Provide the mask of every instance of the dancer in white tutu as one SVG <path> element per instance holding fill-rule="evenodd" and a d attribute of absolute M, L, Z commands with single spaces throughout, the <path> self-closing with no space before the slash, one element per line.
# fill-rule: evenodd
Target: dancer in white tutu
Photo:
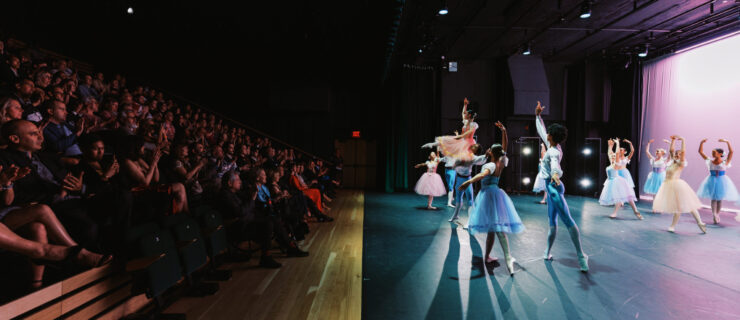
<path fill-rule="evenodd" d="M 643 193 L 655 195 L 665 179 L 666 164 L 667 160 L 665 157 L 665 150 L 661 148 L 656 149 L 654 157 L 650 152 L 650 145 L 655 141 L 652 138 L 647 144 L 645 151 L 647 156 L 649 159 L 651 167 L 651 171 L 648 175 L 645 183 L 643 187 Z M 665 140 L 663 141 L 667 142 L 669 141 Z"/>
<path fill-rule="evenodd" d="M 706 224 L 703 223 L 699 214 L 698 210 L 702 205 L 694 190 L 684 181 L 680 178 L 680 174 L 687 164 L 685 160 L 685 142 L 683 138 L 675 135 L 671 137 L 669 152 L 671 157 L 666 170 L 666 178 L 655 196 L 653 203 L 653 209 L 655 212 L 670 213 L 674 215 L 672 223 L 668 230 L 669 232 L 673 232 L 682 212 L 690 212 L 696 221 L 698 226 L 703 233 L 706 233 Z M 681 150 L 675 150 L 674 145 L 676 140 L 681 140 Z"/>
<path fill-rule="evenodd" d="M 428 196 L 427 209 L 436 210 L 437 208 L 432 206 L 432 202 L 434 197 L 446 195 L 447 191 L 443 182 L 439 174 L 436 174 L 437 166 L 440 160 L 435 152 L 431 152 L 429 156 L 429 160 L 424 163 L 417 164 L 414 168 L 426 167 L 427 171 L 420 177 L 415 186 L 415 193 Z"/>
<path fill-rule="evenodd" d="M 470 214 L 468 229 L 471 234 L 486 233 L 486 245 L 484 255 L 486 264 L 495 261 L 490 255 L 495 239 L 494 235 L 498 238 L 504 254 L 507 268 L 511 276 L 514 272 L 513 264 L 515 260 L 510 254 L 506 233 L 518 233 L 523 231 L 524 227 L 511 199 L 498 185 L 499 178 L 508 161 L 505 150 L 508 142 L 508 138 L 505 127 L 499 121 L 495 125 L 502 131 L 502 144 L 493 144 L 486 154 L 490 162 L 483 165 L 480 173 L 460 185 L 459 190 L 463 190 L 473 183 L 481 180 L 481 189 L 475 199 L 475 204 Z"/>
<path fill-rule="evenodd" d="M 454 158 L 454 159 L 462 161 L 473 161 L 475 154 L 470 151 L 470 147 L 476 143 L 474 136 L 479 126 L 474 120 L 477 115 L 469 106 L 469 100 L 465 97 L 462 113 L 462 121 L 463 125 L 461 134 L 457 134 L 453 136 L 441 136 L 436 138 L 434 142 L 428 143 L 423 145 L 422 148 L 427 148 L 438 147 L 446 157 Z"/>
<path fill-rule="evenodd" d="M 628 202 L 632 208 L 635 215 L 639 220 L 643 219 L 634 202 L 637 200 L 634 190 L 635 189 L 630 187 L 628 183 L 624 177 L 620 176 L 616 167 L 616 155 L 612 154 L 610 157 L 610 165 L 606 168 L 607 178 L 604 184 L 599 200 L 599 204 L 606 206 L 615 205 L 615 210 L 609 217 L 613 219 L 617 217 L 617 213 L 621 208 L 625 202 Z M 608 142 L 610 151 L 615 145 L 618 149 L 618 140 L 609 140 Z"/>
<path fill-rule="evenodd" d="M 619 147 L 619 138 L 614 139 L 616 144 L 616 148 L 613 153 L 611 149 L 607 151 L 610 158 L 614 155 L 616 156 L 615 168 L 618 172 L 619 175 L 626 179 L 629 186 L 634 189 L 635 185 L 632 177 L 630 172 L 626 167 L 630 162 L 634 154 L 634 147 L 630 140 L 624 139 L 623 141 L 629 144 L 630 148 L 630 153 L 628 154 L 626 153 L 626 149 Z"/>
<path fill-rule="evenodd" d="M 732 181 L 725 173 L 727 168 L 731 168 L 731 163 L 733 152 L 730 142 L 725 139 L 719 139 L 719 142 L 726 143 L 729 151 L 726 160 L 723 160 L 724 150 L 720 148 L 713 149 L 711 159 L 704 154 L 703 147 L 707 139 L 703 139 L 700 144 L 699 153 L 705 161 L 710 173 L 703 181 L 697 191 L 697 195 L 701 198 L 706 198 L 711 200 L 711 206 L 713 215 L 714 225 L 720 222 L 719 212 L 721 211 L 723 200 L 734 202 L 740 200 L 740 194 Z"/>
<path fill-rule="evenodd" d="M 543 190 L 543 199 L 538 203 L 542 204 L 546 204 L 547 193 L 546 188 L 546 184 L 547 174 L 544 170 L 543 165 L 543 160 L 547 151 L 547 149 L 542 142 L 540 145 L 540 160 L 538 164 L 538 173 L 535 180 L 533 187 L 533 192 L 537 193 Z"/>

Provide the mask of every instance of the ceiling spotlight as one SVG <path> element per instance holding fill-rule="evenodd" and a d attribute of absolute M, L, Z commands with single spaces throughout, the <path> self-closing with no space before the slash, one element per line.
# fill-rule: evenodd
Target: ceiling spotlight
<path fill-rule="evenodd" d="M 529 185 L 529 184 L 531 181 L 529 177 L 526 177 L 522 179 L 522 183 L 525 185 Z"/>
<path fill-rule="evenodd" d="M 130 15 L 133 15 L 134 13 L 134 11 L 132 7 L 128 7 L 126 12 Z"/>
<path fill-rule="evenodd" d="M 442 8 L 438 11 L 439 16 L 440 15 L 447 15 L 449 12 L 447 7 L 446 6 Z"/>
<path fill-rule="evenodd" d="M 584 188 L 587 188 L 591 186 L 592 182 L 591 180 L 587 178 L 584 178 L 579 181 L 580 185 Z"/>
<path fill-rule="evenodd" d="M 418 53 L 422 53 L 423 51 L 423 49 L 419 48 L 418 51 Z"/>
<path fill-rule="evenodd" d="M 530 55 L 531 53 L 531 46 L 530 44 L 526 44 L 526 45 L 523 50 L 522 54 L 525 55 Z"/>
<path fill-rule="evenodd" d="M 590 148 L 587 147 L 582 150 L 582 154 L 586 156 L 591 155 L 592 151 L 591 148 Z"/>
<path fill-rule="evenodd" d="M 524 147 L 522 150 L 522 154 L 527 155 L 531 154 L 532 150 L 530 147 Z"/>
<path fill-rule="evenodd" d="M 584 1 L 583 5 L 582 3 L 580 14 L 579 17 L 582 19 L 587 19 L 591 17 L 591 5 L 590 1 Z"/>
<path fill-rule="evenodd" d="M 643 49 L 643 50 L 638 53 L 638 56 L 642 58 L 646 57 L 648 54 L 648 47 L 646 44 Z"/>

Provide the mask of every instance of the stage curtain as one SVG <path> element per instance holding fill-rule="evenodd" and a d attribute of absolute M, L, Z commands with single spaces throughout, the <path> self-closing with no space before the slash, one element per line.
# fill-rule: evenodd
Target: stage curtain
<path fill-rule="evenodd" d="M 740 131 L 737 118 L 738 110 L 737 101 L 740 84 L 738 77 L 740 73 L 740 60 L 737 55 L 740 50 L 740 36 L 735 36 L 644 64 L 642 80 L 642 102 L 644 109 L 640 132 L 640 139 L 643 146 L 651 139 L 657 140 L 650 149 L 663 148 L 667 150 L 669 146 L 661 141 L 673 134 L 682 135 L 686 140 L 686 158 L 689 166 L 682 172 L 682 178 L 696 190 L 702 181 L 709 173 L 705 162 L 698 153 L 698 147 L 701 140 L 707 138 L 708 140 L 704 147 L 704 153 L 711 157 L 712 148 L 722 148 L 727 153 L 727 144 L 718 142 L 720 138 L 729 139 L 736 151 L 740 149 Z M 734 155 L 734 166 L 728 169 L 726 173 L 735 184 L 740 183 L 740 171 L 737 167 L 738 163 L 738 155 Z M 644 161 L 640 161 L 639 173 L 641 177 L 646 177 L 651 167 L 643 151 L 639 155 Z M 725 200 L 723 207 L 738 208 L 737 204 Z M 709 204 L 709 200 L 702 198 L 704 204 Z"/>
<path fill-rule="evenodd" d="M 391 93 L 391 102 L 385 118 L 386 137 L 385 150 L 385 192 L 404 191 L 412 189 L 416 179 L 423 173 L 423 169 L 414 169 L 412 165 L 425 161 L 431 149 L 420 149 L 424 143 L 433 141 L 435 136 L 440 135 L 441 114 L 439 104 L 439 77 L 438 72 L 435 68 L 424 66 L 405 65 L 391 81 L 390 86 L 398 89 Z"/>

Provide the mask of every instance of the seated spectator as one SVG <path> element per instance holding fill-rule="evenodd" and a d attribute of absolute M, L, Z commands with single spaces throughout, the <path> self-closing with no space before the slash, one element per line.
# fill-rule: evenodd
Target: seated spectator
<path fill-rule="evenodd" d="M 22 207 L 18 206 L 11 206 L 14 200 L 13 183 L 31 172 L 29 168 L 20 169 L 12 165 L 4 169 L 0 165 L 0 197 L 3 201 L 0 211 L 0 248 L 22 254 L 34 260 L 31 266 L 31 278 L 29 286 L 31 290 L 39 289 L 42 285 L 45 261 L 60 261 L 64 260 L 86 267 L 99 267 L 112 261 L 112 256 L 93 253 L 79 246 L 72 238 L 53 212 L 50 207 L 42 204 L 36 204 Z M 16 232 L 23 232 L 28 234 L 27 238 L 20 237 Z M 58 244 L 48 244 L 49 239 Z"/>
<path fill-rule="evenodd" d="M 173 214 L 184 213 L 189 212 L 187 196 L 183 183 L 159 184 L 159 171 L 158 166 L 162 152 L 159 148 L 155 149 L 150 161 L 148 162 L 144 160 L 145 151 L 144 144 L 144 139 L 138 136 L 129 136 L 125 142 L 125 146 L 123 147 L 122 164 L 123 173 L 122 178 L 124 186 L 135 192 L 150 192 L 165 193 L 173 198 L 171 210 Z"/>
<path fill-rule="evenodd" d="M 85 75 L 82 82 L 79 84 L 78 89 L 81 98 L 91 97 L 99 101 L 100 95 L 96 89 L 92 87 L 93 81 L 92 76 L 88 75 Z"/>
<path fill-rule="evenodd" d="M 231 238 L 236 241 L 255 240 L 260 244 L 261 253 L 260 266 L 270 268 L 278 268 L 282 265 L 275 261 L 270 255 L 271 242 L 274 234 L 279 244 L 287 250 L 288 256 L 307 256 L 308 253 L 298 249 L 297 245 L 288 237 L 287 233 L 276 216 L 268 210 L 269 193 L 263 183 L 266 177 L 263 169 L 254 181 L 253 188 L 247 191 L 247 199 L 243 200 L 238 194 L 242 191 L 242 182 L 237 172 L 231 171 L 223 176 L 223 185 L 217 204 L 226 217 L 238 219 L 229 229 L 228 232 Z"/>
<path fill-rule="evenodd" d="M 84 118 L 81 119 L 76 128 L 71 127 L 67 122 L 67 112 L 65 104 L 61 101 L 53 100 L 46 103 L 46 108 L 49 118 L 49 123 L 44 129 L 44 137 L 47 142 L 47 149 L 53 152 L 60 153 L 66 156 L 80 156 L 81 152 L 77 143 L 77 139 L 84 131 L 86 123 Z"/>
<path fill-rule="evenodd" d="M 301 175 L 303 166 L 302 164 L 294 164 L 292 168 L 291 177 L 291 185 L 298 190 L 304 193 L 316 206 L 323 213 L 327 211 L 331 209 L 322 203 L 322 196 L 318 188 L 310 188 L 305 182 Z"/>
<path fill-rule="evenodd" d="M 20 59 L 14 55 L 10 55 L 7 59 L 7 64 L 0 64 L 0 93 L 9 93 L 17 82 L 19 82 L 22 77 L 20 73 L 20 65 L 21 67 Z"/>
<path fill-rule="evenodd" d="M 23 110 L 21 104 L 16 99 L 12 98 L 5 98 L 2 100 L 0 100 L 0 124 L 3 124 L 11 120 L 18 119 L 22 119 Z"/>

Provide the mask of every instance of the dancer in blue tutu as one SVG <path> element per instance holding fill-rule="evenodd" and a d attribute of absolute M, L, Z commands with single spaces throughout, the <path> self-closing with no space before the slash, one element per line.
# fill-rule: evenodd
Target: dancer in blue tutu
<path fill-rule="evenodd" d="M 473 183 L 481 180 L 481 189 L 475 199 L 475 203 L 470 215 L 468 228 L 471 234 L 482 233 L 487 233 L 486 240 L 486 246 L 484 256 L 487 264 L 496 260 L 489 257 L 495 240 L 494 235 L 498 238 L 504 254 L 507 268 L 511 276 L 514 271 L 513 264 L 515 260 L 510 254 L 506 233 L 518 233 L 523 231 L 524 227 L 511 199 L 498 185 L 499 178 L 508 161 L 505 150 L 508 142 L 507 131 L 500 121 L 495 124 L 502 131 L 502 144 L 493 144 L 486 154 L 490 162 L 483 165 L 481 172 L 471 179 L 466 181 L 460 185 L 459 190 L 463 190 Z"/>
<path fill-rule="evenodd" d="M 661 148 L 656 149 L 654 157 L 650 152 L 650 145 L 655 141 L 652 138 L 647 144 L 645 151 L 647 156 L 649 159 L 651 167 L 651 171 L 648 175 L 645 183 L 643 187 L 643 193 L 655 195 L 665 179 L 666 174 L 665 172 L 667 163 L 665 149 Z M 663 141 L 667 142 L 669 141 L 665 140 Z"/>
<path fill-rule="evenodd" d="M 722 201 L 725 200 L 734 202 L 740 200 L 740 195 L 734 184 L 729 177 L 725 175 L 726 169 L 731 167 L 731 163 L 733 152 L 730 142 L 724 138 L 717 141 L 726 143 L 729 151 L 726 160 L 723 160 L 724 150 L 720 148 L 713 149 L 711 159 L 704 154 L 703 147 L 707 139 L 703 139 L 700 144 L 699 149 L 699 154 L 705 160 L 710 173 L 703 181 L 697 191 L 697 195 L 701 198 L 707 198 L 711 200 L 711 206 L 714 220 L 714 224 L 718 224 L 720 221 L 719 213 L 722 207 Z"/>
<path fill-rule="evenodd" d="M 633 188 L 631 188 L 625 178 L 619 175 L 618 171 L 616 168 L 616 155 L 612 154 L 610 157 L 610 164 L 606 169 L 607 175 L 607 179 L 604 184 L 599 200 L 599 204 L 606 206 L 615 205 L 615 210 L 609 217 L 613 219 L 617 217 L 617 213 L 622 207 L 625 202 L 628 202 L 632 208 L 635 215 L 639 220 L 644 219 L 636 207 L 635 202 L 637 199 Z M 616 145 L 618 149 L 618 141 L 608 140 L 609 150 L 610 150 Z"/>
<path fill-rule="evenodd" d="M 536 117 L 536 125 L 537 131 L 540 136 L 546 143 L 548 149 L 542 164 L 547 177 L 546 189 L 548 193 L 547 199 L 548 205 L 548 213 L 550 228 L 548 235 L 548 242 L 544 257 L 547 260 L 552 260 L 551 249 L 554 243 L 557 231 L 557 218 L 559 216 L 568 229 L 572 241 L 575 247 L 581 271 L 588 272 L 588 256 L 584 253 L 581 245 L 579 229 L 571 215 L 564 196 L 564 187 L 559 178 L 564 174 L 559 164 L 563 154 L 560 145 L 567 137 L 567 128 L 558 124 L 552 124 L 546 128 L 540 115 L 544 109 L 539 100 L 535 111 Z"/>
<path fill-rule="evenodd" d="M 613 154 L 616 158 L 615 169 L 618 170 L 618 174 L 624 178 L 625 178 L 629 186 L 634 189 L 635 185 L 632 177 L 630 172 L 626 167 L 630 162 L 634 154 L 634 147 L 630 140 L 624 139 L 623 141 L 629 144 L 630 148 L 630 153 L 626 155 L 626 149 L 619 147 L 619 138 L 614 139 L 616 144 L 616 148 L 613 153 L 611 149 L 607 151 L 610 158 L 611 158 Z"/>

